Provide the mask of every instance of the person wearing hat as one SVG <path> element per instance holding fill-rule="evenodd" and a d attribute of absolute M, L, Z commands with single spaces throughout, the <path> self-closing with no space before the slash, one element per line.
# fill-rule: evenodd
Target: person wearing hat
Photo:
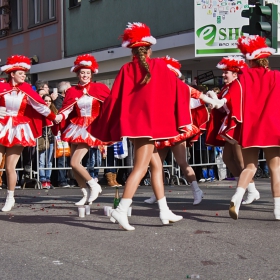
<path fill-rule="evenodd" d="M 6 65 L 1 67 L 1 71 L 8 74 L 8 83 L 0 83 L 0 162 L 5 154 L 5 160 L 7 183 L 7 195 L 5 204 L 1 211 L 7 212 L 11 210 L 15 203 L 14 192 L 17 180 L 17 176 L 15 168 L 24 147 L 32 147 L 36 146 L 36 138 L 42 136 L 42 129 L 43 125 L 51 125 L 53 120 L 58 123 L 62 119 L 62 115 L 55 115 L 48 107 L 43 100 L 32 88 L 29 84 L 25 82 L 26 73 L 31 67 L 30 59 L 22 55 L 14 55 L 7 58 Z"/>
<path fill-rule="evenodd" d="M 216 99 L 217 98 L 221 100 L 224 98 L 228 101 L 219 109 L 211 111 L 210 118 L 206 135 L 206 145 L 224 147 L 223 152 L 223 160 L 229 170 L 234 177 L 238 178 L 241 172 L 244 168 L 244 164 L 241 147 L 235 139 L 239 139 L 240 135 L 240 125 L 242 122 L 242 111 L 240 105 L 240 100 L 242 100 L 242 87 L 238 79 L 238 74 L 241 74 L 243 70 L 248 67 L 244 59 L 240 56 L 229 56 L 224 58 L 217 64 L 217 68 L 222 70 L 223 72 L 222 76 L 225 84 L 218 96 L 210 90 L 209 95 Z M 248 196 L 241 204 L 249 204 L 260 198 L 260 194 L 256 188 L 253 180 L 252 179 L 247 188 Z M 232 104 L 231 100 L 237 101 L 237 104 Z M 233 100 L 230 96 L 234 96 Z"/>
<path fill-rule="evenodd" d="M 93 137 L 86 129 L 91 125 L 98 116 L 102 104 L 109 94 L 110 92 L 109 88 L 104 84 L 92 82 L 92 75 L 98 73 L 98 65 L 94 57 L 88 53 L 77 57 L 71 70 L 71 72 L 75 72 L 79 80 L 78 85 L 70 87 L 66 92 L 66 96 L 63 101 L 62 108 L 58 111 L 62 114 L 63 119 L 59 125 L 59 127 L 56 127 L 54 133 L 58 134 L 58 128 L 61 132 L 61 137 L 62 141 L 71 143 L 71 157 L 70 162 L 74 175 L 75 179 L 80 187 L 83 195 L 82 199 L 74 205 L 83 205 L 87 203 L 92 203 L 102 191 L 101 186 L 93 179 L 85 168 L 81 164 L 83 158 L 91 147 L 95 147 L 104 143 Z M 87 184 L 90 188 L 90 192 L 88 192 Z M 96 127 L 93 124 L 93 129 Z"/>
<path fill-rule="evenodd" d="M 183 173 L 188 182 L 190 182 L 194 199 L 193 205 L 197 205 L 201 202 L 204 195 L 202 190 L 199 188 L 194 170 L 188 163 L 186 157 L 187 153 L 186 148 L 186 141 L 190 147 L 193 142 L 197 141 L 199 137 L 202 133 L 201 131 L 205 130 L 208 119 L 208 112 L 206 106 L 199 101 L 204 99 L 204 102 L 208 102 L 215 106 L 215 100 L 210 98 L 199 91 L 191 87 L 184 83 L 182 83 L 185 87 L 186 91 L 188 92 L 187 96 L 191 96 L 190 105 L 192 117 L 192 133 L 188 132 L 181 133 L 180 136 L 175 137 L 169 139 L 165 141 L 156 141 L 156 145 L 160 157 L 163 164 L 166 157 L 170 147 L 176 161 Z M 169 69 L 180 79 L 182 75 L 180 71 L 181 65 L 177 60 L 168 56 L 166 56 L 161 58 L 166 64 Z M 152 204 L 156 202 L 156 196 L 153 194 L 150 198 L 145 200 L 146 203 Z"/>
<path fill-rule="evenodd" d="M 236 220 L 239 214 L 239 210 L 243 196 L 248 185 L 252 179 L 257 169 L 259 153 L 260 147 L 264 151 L 271 175 L 271 184 L 272 194 L 274 198 L 274 211 L 275 219 L 280 220 L 280 177 L 279 173 L 280 153 L 280 126 L 279 128 L 280 113 L 278 104 L 279 102 L 280 83 L 280 71 L 273 71 L 269 69 L 269 63 L 267 58 L 275 52 L 275 50 L 267 46 L 265 38 L 257 35 L 241 36 L 237 42 L 237 46 L 249 62 L 250 68 L 244 68 L 239 76 L 239 80 L 242 88 L 242 98 L 232 95 L 230 103 L 233 108 L 241 107 L 241 112 L 242 122 L 238 124 L 236 128 L 240 130 L 239 137 L 235 139 L 241 145 L 244 164 L 244 168 L 240 175 L 235 193 L 231 199 L 229 210 L 230 217 Z M 227 104 L 227 99 L 222 100 Z"/>
<path fill-rule="evenodd" d="M 131 204 L 132 200 L 141 180 L 147 172 L 148 166 L 150 166 L 153 189 L 157 198 L 160 211 L 160 219 L 163 224 L 180 221 L 184 217 L 174 214 L 168 207 L 164 193 L 164 189 L 162 173 L 162 164 L 155 145 L 155 141 L 162 140 L 174 137 L 180 133 L 191 129 L 191 118 L 190 111 L 185 109 L 189 106 L 190 96 L 187 97 L 182 90 L 179 79 L 166 67 L 166 63 L 160 58 L 151 59 L 151 45 L 156 44 L 156 39 L 151 35 L 149 27 L 142 23 L 137 22 L 133 23 L 129 23 L 122 36 L 122 46 L 132 49 L 132 61 L 122 66 L 116 78 L 112 88 L 111 93 L 104 103 L 98 121 L 97 130 L 93 126 L 89 128 L 89 132 L 102 141 L 120 141 L 123 137 L 127 137 L 134 142 L 134 167 L 126 182 L 122 198 L 117 209 L 113 210 L 111 214 L 111 222 L 117 221 L 125 230 L 134 230 L 135 228 L 128 223 L 127 211 Z"/>

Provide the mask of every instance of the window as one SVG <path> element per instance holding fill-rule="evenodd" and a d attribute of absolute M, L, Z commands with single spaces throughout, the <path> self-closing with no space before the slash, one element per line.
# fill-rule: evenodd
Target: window
<path fill-rule="evenodd" d="M 29 27 L 33 27 L 35 25 L 41 24 L 45 23 L 49 21 L 55 20 L 56 16 L 56 0 L 29 0 Z"/>
<path fill-rule="evenodd" d="M 55 0 L 51 0 L 47 1 L 49 2 L 49 8 L 48 6 L 49 12 L 49 19 L 55 18 Z"/>
<path fill-rule="evenodd" d="M 69 0 L 69 9 L 79 7 L 81 4 L 81 0 Z"/>
<path fill-rule="evenodd" d="M 22 30 L 22 19 L 23 5 L 22 0 L 16 0 L 14 1 L 10 1 L 11 17 L 11 31 L 14 32 Z"/>
<path fill-rule="evenodd" d="M 34 20 L 35 24 L 40 23 L 40 0 L 34 0 Z"/>

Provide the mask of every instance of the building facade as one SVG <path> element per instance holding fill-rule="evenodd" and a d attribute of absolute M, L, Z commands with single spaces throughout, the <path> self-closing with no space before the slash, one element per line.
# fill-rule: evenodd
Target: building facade
<path fill-rule="evenodd" d="M 61 10 L 60 1 L 52 0 L 14 0 L 10 1 L 4 0 L 0 0 L 0 51 L 1 65 L 5 64 L 6 58 L 13 54 L 21 54 L 32 58 L 33 64 L 59 60 L 62 58 L 61 47 L 63 43 L 61 34 L 62 30 L 62 23 L 60 19 Z M 33 80 L 37 79 L 36 73 L 33 74 Z"/>
<path fill-rule="evenodd" d="M 177 59 L 182 65 L 182 71 L 190 83 L 195 77 L 213 70 L 215 78 L 204 82 L 210 86 L 221 86 L 221 71 L 215 69 L 220 57 L 210 57 L 196 58 L 194 47 L 194 1 L 178 0 L 174 1 L 166 0 L 143 0 L 139 1 L 123 0 L 7 0 L 0 0 L 1 13 L 0 18 L 0 56 L 2 65 L 10 54 L 23 54 L 35 59 L 30 72 L 32 80 L 41 79 L 49 81 L 51 86 L 55 87 L 60 80 L 67 80 L 74 83 L 78 80 L 70 71 L 76 56 L 80 54 L 89 53 L 94 55 L 99 64 L 99 72 L 93 80 L 105 82 L 110 88 L 118 71 L 123 64 L 131 60 L 130 49 L 122 48 L 120 37 L 128 22 L 145 22 L 151 29 L 151 33 L 157 40 L 157 44 L 153 48 L 153 57 L 160 57 L 168 55 Z M 279 60 L 277 56 L 270 60 L 272 68 L 277 68 Z"/>

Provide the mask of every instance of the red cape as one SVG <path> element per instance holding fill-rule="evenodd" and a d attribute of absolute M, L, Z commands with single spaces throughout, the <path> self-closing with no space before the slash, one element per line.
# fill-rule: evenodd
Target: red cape
<path fill-rule="evenodd" d="M 141 83 L 146 73 L 139 64 L 138 59 L 134 58 L 132 62 L 125 64 L 121 69 L 116 78 L 109 96 L 104 103 L 100 115 L 88 129 L 93 136 L 105 142 L 112 141 L 120 141 L 123 136 L 134 138 L 143 137 L 154 139 L 166 139 L 174 137 L 184 130 L 185 126 L 191 124 L 191 119 L 189 107 L 190 96 L 186 96 L 183 84 L 167 67 L 165 62 L 161 59 L 151 59 L 147 58 L 151 74 L 151 79 L 149 83 L 142 85 Z"/>
<path fill-rule="evenodd" d="M 279 124 L 280 118 L 279 102 L 280 84 L 280 72 L 276 70 L 274 71 L 263 68 L 249 68 L 243 70 L 243 72 L 239 78 L 244 91 L 243 106 L 243 121 L 241 137 L 239 143 L 243 148 L 256 147 L 261 147 L 280 146 L 280 128 Z"/>
<path fill-rule="evenodd" d="M 41 137 L 42 135 L 42 127 L 51 125 L 44 116 L 40 114 L 29 105 L 27 105 L 24 116 L 28 117 L 30 120 L 29 124 L 33 134 L 35 138 Z M 44 100 L 40 97 L 38 93 L 34 91 L 30 85 L 25 82 L 17 86 L 17 89 L 18 88 L 23 92 L 30 98 L 37 102 L 46 106 L 46 104 Z M 10 91 L 14 88 L 8 83 L 1 83 L 0 86 L 0 97 L 8 91 Z M 46 117 L 51 121 L 55 120 L 55 115 L 56 114 L 52 113 Z"/>
<path fill-rule="evenodd" d="M 59 113 L 62 113 L 69 108 L 75 104 L 83 95 L 83 89 L 86 88 L 89 95 L 95 98 L 101 102 L 102 104 L 104 101 L 108 96 L 110 92 L 109 88 L 105 85 L 101 83 L 95 83 L 91 82 L 85 86 L 81 86 L 79 85 L 73 86 L 66 91 L 66 95 L 63 101 L 63 103 Z M 77 112 L 74 107 L 74 109 L 69 115 L 67 119 L 63 119 L 59 125 L 53 125 L 52 130 L 54 135 L 57 135 L 58 131 L 64 131 L 64 130 L 69 124 L 71 119 L 77 117 Z"/>

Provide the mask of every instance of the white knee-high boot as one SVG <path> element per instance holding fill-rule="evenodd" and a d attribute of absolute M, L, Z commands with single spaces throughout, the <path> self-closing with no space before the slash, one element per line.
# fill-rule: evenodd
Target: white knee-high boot
<path fill-rule="evenodd" d="M 3 208 L 2 209 L 3 212 L 6 212 L 11 211 L 11 210 L 15 203 L 14 195 L 14 191 L 8 190 L 7 191 L 7 195 L 5 204 Z"/>
<path fill-rule="evenodd" d="M 193 194 L 194 200 L 193 205 L 197 205 L 201 202 L 204 195 L 203 191 L 199 188 L 197 181 L 193 181 L 192 183 L 191 181 L 191 186 Z"/>
<path fill-rule="evenodd" d="M 280 220 L 280 197 L 274 197 L 274 212 L 275 218 L 276 220 Z"/>
<path fill-rule="evenodd" d="M 169 222 L 176 222 L 182 219 L 183 219 L 183 217 L 178 215 L 175 215 L 169 208 L 167 204 L 166 197 L 161 198 L 163 199 L 158 200 L 158 204 L 160 211 L 160 220 L 161 220 L 163 224 L 169 224 Z"/>
<path fill-rule="evenodd" d="M 88 186 L 89 184 L 90 190 L 90 195 L 88 199 L 89 204 L 90 203 L 97 199 L 98 195 L 102 192 L 101 186 L 93 179 L 92 179 L 87 182 Z"/>
<path fill-rule="evenodd" d="M 114 223 L 117 221 L 125 230 L 130 231 L 135 230 L 135 228 L 129 224 L 128 219 L 127 212 L 128 214 L 128 209 L 132 203 L 132 199 L 122 198 L 118 206 L 115 210 L 112 211 L 110 220 Z"/>
<path fill-rule="evenodd" d="M 254 200 L 258 200 L 260 198 L 260 194 L 258 190 L 256 189 L 254 181 L 253 183 L 249 183 L 247 190 L 247 198 L 241 203 L 245 205 L 247 204 L 251 204 Z"/>
<path fill-rule="evenodd" d="M 81 192 L 83 193 L 83 196 L 81 200 L 75 203 L 76 207 L 77 206 L 85 205 L 88 200 L 88 193 L 87 188 L 81 188 Z"/>
<path fill-rule="evenodd" d="M 231 200 L 229 210 L 229 214 L 233 220 L 234 219 L 237 220 L 238 218 L 239 209 L 242 201 L 243 196 L 245 192 L 245 189 L 241 187 L 237 187 L 236 190 L 236 191 Z"/>

